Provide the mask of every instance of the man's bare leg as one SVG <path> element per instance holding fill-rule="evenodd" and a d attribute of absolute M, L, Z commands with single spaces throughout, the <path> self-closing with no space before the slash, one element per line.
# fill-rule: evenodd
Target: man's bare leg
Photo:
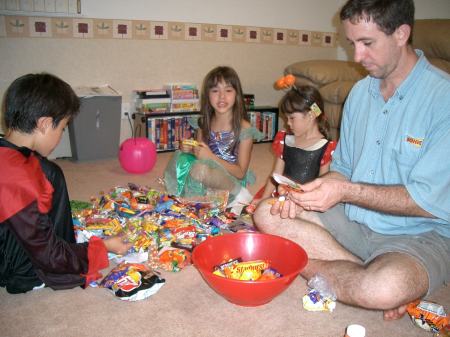
<path fill-rule="evenodd" d="M 428 275 L 420 263 L 407 254 L 394 252 L 381 255 L 365 266 L 350 261 L 336 260 L 332 261 L 312 260 L 301 274 L 307 279 L 317 274 L 321 274 L 331 286 L 339 301 L 352 305 L 373 309 L 384 310 L 384 319 L 398 319 L 405 313 L 406 304 L 424 296 L 428 288 Z"/>
<path fill-rule="evenodd" d="M 425 295 L 428 288 L 428 276 L 421 264 L 407 254 L 397 253 L 391 253 L 380 256 L 364 267 L 361 260 L 343 248 L 321 224 L 318 217 L 314 217 L 314 213 L 298 214 L 304 219 L 282 219 L 277 215 L 270 215 L 270 205 L 263 201 L 255 213 L 254 218 L 256 226 L 262 231 L 285 237 L 300 244 L 309 254 L 309 263 L 300 275 L 308 279 L 317 274 L 322 275 L 332 288 L 339 301 L 352 305 L 373 309 L 384 310 L 384 318 L 388 320 L 400 318 L 406 313 L 406 304 Z"/>
<path fill-rule="evenodd" d="M 318 217 L 314 212 L 302 212 L 297 215 L 303 219 L 298 218 L 294 219 L 281 219 L 279 215 L 270 215 L 271 204 L 266 200 L 262 200 L 259 204 L 253 216 L 254 222 L 260 231 L 273 234 L 287 238 L 297 243 L 307 251 L 309 259 L 330 260 L 342 260 L 351 261 L 355 263 L 362 264 L 361 260 L 342 247 L 323 226 Z"/>

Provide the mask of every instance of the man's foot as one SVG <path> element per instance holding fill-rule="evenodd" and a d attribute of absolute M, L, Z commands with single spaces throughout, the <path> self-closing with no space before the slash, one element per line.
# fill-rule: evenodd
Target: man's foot
<path fill-rule="evenodd" d="M 387 321 L 399 319 L 403 317 L 405 315 L 406 311 L 407 305 L 403 305 L 399 307 L 394 309 L 386 310 L 384 311 L 383 316 L 384 320 L 389 320 Z"/>

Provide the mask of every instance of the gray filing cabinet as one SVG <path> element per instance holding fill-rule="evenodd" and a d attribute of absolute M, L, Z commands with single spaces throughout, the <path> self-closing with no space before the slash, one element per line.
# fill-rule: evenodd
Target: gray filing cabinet
<path fill-rule="evenodd" d="M 121 114 L 121 96 L 117 95 L 101 95 L 101 93 L 97 95 L 87 95 L 80 97 L 81 103 L 80 112 L 69 125 L 69 133 L 72 156 L 72 160 L 81 161 L 117 157 L 118 153 L 120 138 Z"/>

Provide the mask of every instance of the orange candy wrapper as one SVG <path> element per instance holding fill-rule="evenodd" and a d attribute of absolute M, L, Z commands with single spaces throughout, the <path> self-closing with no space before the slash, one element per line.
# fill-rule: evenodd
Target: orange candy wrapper
<path fill-rule="evenodd" d="M 190 252 L 184 249 L 165 247 L 159 253 L 159 266 L 163 269 L 167 271 L 173 271 L 175 272 L 179 271 L 191 263 L 191 256 Z"/>
<path fill-rule="evenodd" d="M 432 302 L 425 301 L 421 301 L 417 300 L 417 301 L 410 303 L 407 307 L 407 311 L 411 318 L 414 324 L 428 331 L 439 333 L 439 336 L 447 336 L 449 329 L 450 319 L 444 310 L 443 306 Z"/>
<path fill-rule="evenodd" d="M 282 276 L 277 271 L 271 268 L 269 262 L 265 260 L 257 260 L 242 262 L 240 258 L 230 260 L 216 267 L 213 273 L 218 276 L 239 280 L 248 281 L 264 281 L 274 279 Z"/>

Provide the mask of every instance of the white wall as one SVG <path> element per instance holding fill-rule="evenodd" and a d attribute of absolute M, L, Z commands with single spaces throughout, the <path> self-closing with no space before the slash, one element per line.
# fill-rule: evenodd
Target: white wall
<path fill-rule="evenodd" d="M 347 0 L 279 0 L 275 1 L 243 0 L 213 1 L 209 0 L 129 0 L 125 6 L 123 0 L 82 0 L 82 16 L 94 18 L 110 18 L 173 21 L 200 23 L 216 23 L 240 25 L 250 25 L 266 27 L 315 30 L 320 31 L 334 31 L 339 30 L 338 12 L 340 8 Z M 437 18 L 450 18 L 450 0 L 415 0 L 416 14 L 416 19 Z M 341 43 L 344 47 L 338 47 L 338 59 L 348 59 L 345 42 L 341 33 Z"/>
<path fill-rule="evenodd" d="M 415 0 L 416 14 L 416 19 L 426 19 L 437 18 L 446 19 L 450 18 L 450 0 Z"/>
<path fill-rule="evenodd" d="M 303 29 L 323 31 L 334 31 L 336 27 L 338 10 L 344 4 L 346 0 L 282 0 L 272 1 L 250 0 L 229 0 L 225 1 L 209 0 L 129 0 L 125 2 L 121 0 L 82 0 L 82 15 L 88 17 L 124 19 L 134 19 L 176 21 L 200 23 L 217 23 L 241 25 L 249 25 L 280 28 Z M 450 18 L 450 0 L 415 0 L 416 12 L 416 18 L 420 19 L 431 18 Z"/>
<path fill-rule="evenodd" d="M 304 29 L 322 31 L 336 31 L 333 22 L 333 17 L 336 13 L 339 6 L 344 3 L 344 0 L 279 0 L 275 1 L 253 0 L 229 0 L 225 1 L 209 0 L 130 0 L 126 1 L 120 0 L 82 0 L 82 15 L 86 17 L 155 20 L 188 22 L 197 23 L 216 23 L 240 25 L 249 25 L 278 28 Z"/>

